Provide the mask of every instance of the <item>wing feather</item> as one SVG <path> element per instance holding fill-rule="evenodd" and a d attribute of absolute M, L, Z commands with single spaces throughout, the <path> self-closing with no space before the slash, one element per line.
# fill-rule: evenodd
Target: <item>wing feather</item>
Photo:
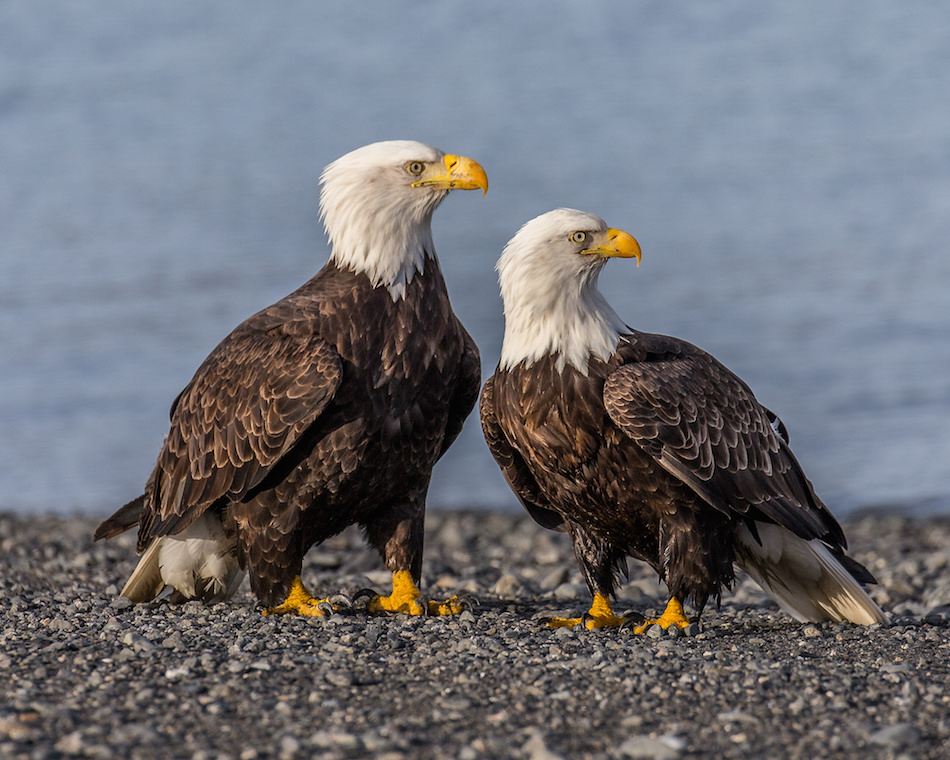
<path fill-rule="evenodd" d="M 622 431 L 656 459 L 668 471 L 690 487 L 712 507 L 728 513 L 754 513 L 786 527 L 805 539 L 821 538 L 843 548 L 845 541 L 840 527 L 816 495 L 784 438 L 784 427 L 774 414 L 758 403 L 749 387 L 711 356 L 688 343 L 671 338 L 639 334 L 617 352 L 627 360 L 607 377 L 603 397 L 609 416 Z"/>
<path fill-rule="evenodd" d="M 567 531 L 562 517 L 553 509 L 521 456 L 505 435 L 501 425 L 495 408 L 494 387 L 494 375 L 484 384 L 479 403 L 480 419 L 485 439 L 506 480 L 532 518 L 543 527 L 562 532 Z"/>
<path fill-rule="evenodd" d="M 253 489 L 295 444 L 324 410 L 338 388 L 342 371 L 340 358 L 332 347 L 312 331 L 290 323 L 263 330 L 254 330 L 251 320 L 224 340 L 208 357 L 172 406 L 170 429 L 149 485 L 151 514 L 143 520 L 139 538 L 140 546 L 146 545 L 152 537 L 181 528 L 222 497 L 239 499 Z"/>

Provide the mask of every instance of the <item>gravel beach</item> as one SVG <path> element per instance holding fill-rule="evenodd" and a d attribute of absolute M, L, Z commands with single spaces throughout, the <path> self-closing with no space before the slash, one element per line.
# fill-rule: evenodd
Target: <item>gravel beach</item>
<path fill-rule="evenodd" d="M 912 519 L 870 514 L 845 522 L 852 555 L 871 569 L 880 581 L 871 594 L 893 618 L 890 626 L 801 625 L 784 615 L 747 579 L 703 616 L 702 628 L 680 636 L 546 628 L 542 617 L 582 612 L 590 604 L 565 537 L 541 530 L 527 517 L 493 513 L 429 511 L 423 589 L 436 599 L 462 592 L 478 598 L 474 609 L 454 618 L 368 617 L 361 608 L 320 619 L 262 616 L 245 584 L 229 604 L 133 605 L 115 596 L 134 565 L 133 536 L 92 545 L 93 519 L 0 514 L 0 758 L 120 757 L 139 758 L 426 758 L 551 760 L 577 758 L 950 758 L 950 517 Z M 315 591 L 353 593 L 367 586 L 389 593 L 389 575 L 354 530 L 310 551 L 302 575 Z M 649 614 L 662 611 L 666 591 L 646 567 L 633 562 L 615 610 Z"/>

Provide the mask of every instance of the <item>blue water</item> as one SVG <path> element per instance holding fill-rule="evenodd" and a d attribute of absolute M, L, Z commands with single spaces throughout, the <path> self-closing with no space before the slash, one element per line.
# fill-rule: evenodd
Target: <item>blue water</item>
<path fill-rule="evenodd" d="M 415 138 L 478 159 L 489 173 L 490 194 L 454 194 L 436 214 L 435 237 L 457 311 L 481 347 L 486 374 L 497 360 L 503 326 L 493 264 L 505 242 L 525 220 L 559 205 L 591 210 L 641 240 L 643 265 L 615 262 L 604 272 L 603 290 L 632 326 L 686 337 L 720 357 L 786 420 L 795 450 L 821 495 L 838 513 L 869 505 L 950 510 L 950 6 L 944 3 L 695 1 L 681 2 L 280 3 L 8 1 L 0 4 L 0 508 L 104 513 L 140 492 L 166 431 L 168 405 L 210 349 L 240 320 L 295 288 L 323 264 L 328 252 L 317 216 L 317 178 L 323 165 L 352 148 L 378 139 Z M 474 418 L 433 476 L 431 505 L 519 508 L 492 463 Z"/>

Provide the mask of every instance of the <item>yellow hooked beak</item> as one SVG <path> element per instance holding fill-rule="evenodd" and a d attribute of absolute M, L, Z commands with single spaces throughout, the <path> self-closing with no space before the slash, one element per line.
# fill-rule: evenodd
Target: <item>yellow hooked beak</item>
<path fill-rule="evenodd" d="M 607 257 L 636 258 L 638 267 L 641 259 L 641 249 L 636 239 L 628 233 L 618 229 L 611 228 L 596 237 L 593 245 L 582 253 Z"/>
<path fill-rule="evenodd" d="M 412 183 L 412 187 L 437 187 L 451 190 L 456 189 L 470 190 L 478 188 L 483 190 L 483 196 L 487 193 L 488 185 L 487 175 L 481 165 L 470 158 L 447 154 L 443 157 L 444 172 L 431 174 L 427 172 L 423 177 Z"/>

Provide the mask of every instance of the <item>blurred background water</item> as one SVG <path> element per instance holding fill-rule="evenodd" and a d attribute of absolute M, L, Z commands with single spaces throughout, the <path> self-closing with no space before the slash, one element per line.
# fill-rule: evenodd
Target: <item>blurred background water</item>
<path fill-rule="evenodd" d="M 723 2 L 379 2 L 193 3 L 182 0 L 85 3 L 11 0 L 0 4 L 0 509 L 104 513 L 140 493 L 166 431 L 168 406 L 212 347 L 242 319 L 300 285 L 323 264 L 329 252 L 317 217 L 318 175 L 325 164 L 357 146 L 380 139 L 417 139 L 479 160 L 491 179 L 489 196 L 456 193 L 435 214 L 436 243 L 457 311 L 481 347 L 486 376 L 498 361 L 503 321 L 493 265 L 503 245 L 526 219 L 561 205 L 589 210 L 637 236 L 645 253 L 641 267 L 614 261 L 602 277 L 602 288 L 631 326 L 681 336 L 713 352 L 786 421 L 796 452 L 821 495 L 837 513 L 874 505 L 933 511 L 950 509 L 950 4 L 802 0 L 796 3 Z M 489 457 L 475 417 L 435 472 L 430 505 L 519 509 Z"/>

